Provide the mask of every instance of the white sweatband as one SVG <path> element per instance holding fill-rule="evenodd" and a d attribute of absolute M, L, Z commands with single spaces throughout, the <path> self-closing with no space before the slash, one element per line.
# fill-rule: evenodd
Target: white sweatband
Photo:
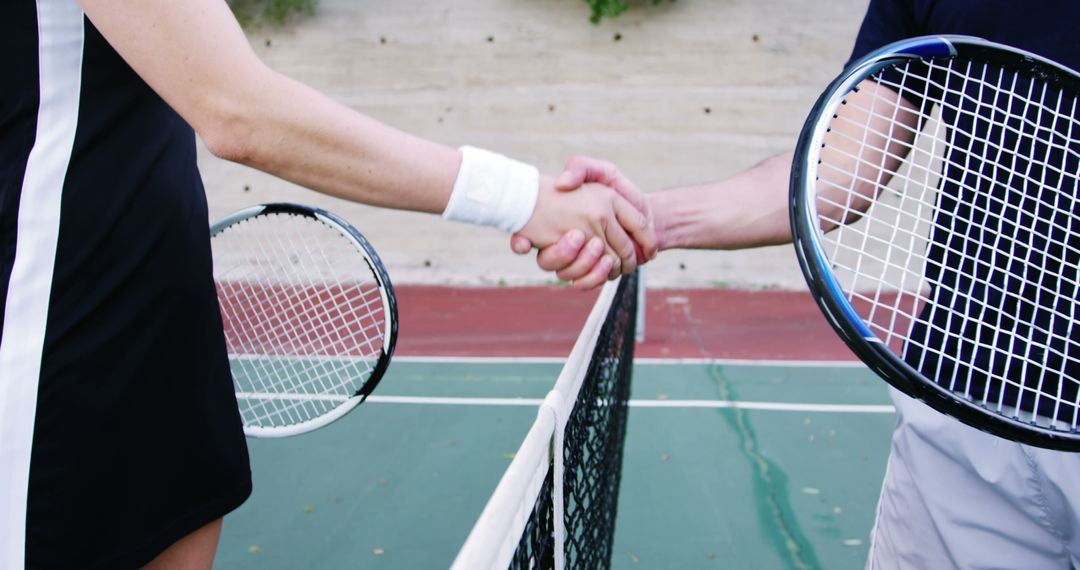
<path fill-rule="evenodd" d="M 462 155 L 461 166 L 450 198 L 442 217 L 446 219 L 500 228 L 508 232 L 515 232 L 523 228 L 532 216 L 538 198 L 539 172 L 535 167 L 486 150 L 465 146 L 460 148 Z"/>

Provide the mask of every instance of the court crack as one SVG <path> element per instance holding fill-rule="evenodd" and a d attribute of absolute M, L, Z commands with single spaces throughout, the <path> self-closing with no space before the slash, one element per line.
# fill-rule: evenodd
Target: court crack
<path fill-rule="evenodd" d="M 789 570 L 819 570 L 821 566 L 811 545 L 796 521 L 788 491 L 788 481 L 785 472 L 759 450 L 756 434 L 745 410 L 735 407 L 717 410 L 735 432 L 739 439 L 740 449 L 750 466 L 762 533 L 772 545 Z M 725 376 L 720 365 L 709 364 L 709 375 L 716 383 L 720 400 L 734 402 L 738 401 L 730 382 Z M 699 321 L 692 316 L 690 304 L 685 304 L 683 310 L 687 326 L 703 358 L 708 358 L 697 327 Z"/>

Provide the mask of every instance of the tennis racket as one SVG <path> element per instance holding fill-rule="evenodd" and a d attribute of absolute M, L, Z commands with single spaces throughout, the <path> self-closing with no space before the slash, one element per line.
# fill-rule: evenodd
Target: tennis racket
<path fill-rule="evenodd" d="M 214 273 L 236 394 L 246 434 L 259 437 L 278 437 L 300 434 L 325 426 L 359 405 L 375 389 L 386 370 L 394 350 L 397 327 L 396 300 L 386 270 L 370 243 L 344 220 L 325 211 L 295 204 L 266 204 L 242 210 L 224 218 L 211 227 Z"/>
<path fill-rule="evenodd" d="M 849 66 L 820 97 L 802 130 L 792 169 L 790 201 L 792 226 L 799 263 L 818 304 L 838 334 L 866 364 L 896 388 L 972 426 L 1005 438 L 1046 448 L 1080 450 L 1080 309 L 1077 304 L 1080 257 L 1080 75 L 1039 56 L 971 37 L 947 36 L 918 38 L 892 44 Z"/>

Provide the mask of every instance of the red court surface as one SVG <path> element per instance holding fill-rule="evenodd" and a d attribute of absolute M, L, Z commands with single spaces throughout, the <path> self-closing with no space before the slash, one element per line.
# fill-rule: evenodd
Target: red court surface
<path fill-rule="evenodd" d="M 855 360 L 852 354 L 836 336 L 808 293 L 780 291 L 743 291 L 723 289 L 649 289 L 645 309 L 645 341 L 635 347 L 636 358 L 824 361 Z M 396 288 L 399 304 L 399 339 L 396 355 L 408 356 L 564 357 L 569 353 L 598 294 L 556 287 L 500 288 L 457 288 L 426 286 L 401 286 Z"/>

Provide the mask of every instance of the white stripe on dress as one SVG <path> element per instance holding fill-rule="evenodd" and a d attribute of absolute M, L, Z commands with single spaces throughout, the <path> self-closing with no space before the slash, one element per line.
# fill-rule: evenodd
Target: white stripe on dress
<path fill-rule="evenodd" d="M 26 522 L 30 459 L 46 325 L 58 238 L 62 190 L 70 161 L 77 125 L 84 39 L 83 14 L 75 0 L 37 0 L 40 107 L 38 111 L 36 138 L 28 159 L 20 199 L 18 218 L 16 254 L 9 283 L 0 347 L 0 509 L 0 569 L 16 569 L 25 566 Z"/>

